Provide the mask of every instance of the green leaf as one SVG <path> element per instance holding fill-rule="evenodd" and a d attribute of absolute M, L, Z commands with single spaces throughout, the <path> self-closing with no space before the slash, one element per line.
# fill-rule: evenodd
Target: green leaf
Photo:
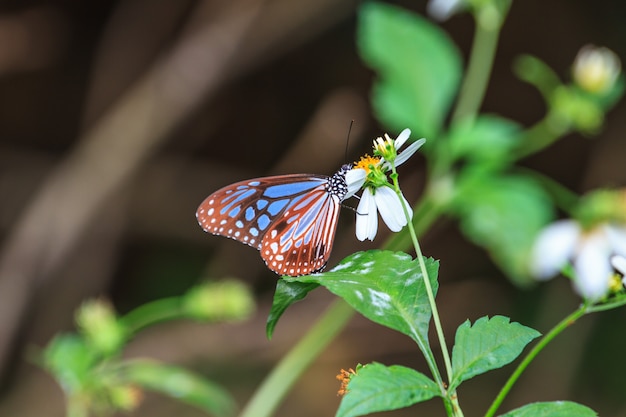
<path fill-rule="evenodd" d="M 217 385 L 193 373 L 178 367 L 145 360 L 130 362 L 124 365 L 123 369 L 126 382 L 134 383 L 147 389 L 159 392 L 186 403 L 197 407 L 215 416 L 222 417 L 234 415 L 235 404 L 229 393 Z"/>
<path fill-rule="evenodd" d="M 315 283 L 325 286 L 328 290 L 342 298 L 356 310 L 370 320 L 403 333 L 414 339 L 425 354 L 430 351 L 428 345 L 428 333 L 431 311 L 423 279 L 418 260 L 414 260 L 407 253 L 375 250 L 364 252 L 358 252 L 346 258 L 329 272 L 298 277 L 289 279 L 302 282 Z M 424 259 L 434 294 L 437 290 L 438 262 L 430 258 Z"/>
<path fill-rule="evenodd" d="M 460 54 L 451 40 L 439 27 L 422 17 L 395 6 L 383 3 L 371 2 L 362 4 L 360 9 L 357 33 L 357 42 L 362 59 L 378 73 L 379 77 L 373 89 L 372 100 L 377 117 L 385 124 L 396 131 L 409 127 L 419 136 L 433 137 L 440 130 L 460 83 L 462 68 Z"/>
<path fill-rule="evenodd" d="M 319 284 L 311 283 L 306 283 L 294 281 L 286 281 L 283 279 L 278 279 L 272 305 L 266 324 L 266 335 L 268 339 L 271 339 L 276 325 L 279 319 L 287 308 L 294 303 L 302 299 L 311 291 L 319 286 Z"/>
<path fill-rule="evenodd" d="M 335 417 L 351 417 L 360 416 L 379 411 L 387 411 L 407 407 L 413 404 L 441 395 L 439 388 L 435 382 L 423 374 L 409 368 L 396 365 L 388 367 L 379 363 L 372 363 L 359 368 L 356 374 L 352 376 L 348 385 L 348 392 L 343 398 Z"/>
<path fill-rule="evenodd" d="M 563 401 L 557 401 L 553 402 L 541 402 L 529 404 L 500 416 L 501 417 L 597 417 L 597 413 L 588 407 L 573 402 Z"/>
<path fill-rule="evenodd" d="M 450 384 L 450 390 L 454 390 L 461 382 L 488 371 L 499 368 L 513 361 L 522 351 L 527 344 L 541 334 L 535 330 L 517 323 L 511 323 L 508 317 L 500 316 L 495 316 L 490 319 L 486 317 L 479 318 L 472 327 L 468 319 L 457 330 L 452 355 L 453 378 Z"/>
<path fill-rule="evenodd" d="M 530 252 L 537 234 L 553 217 L 553 208 L 549 198 L 543 189 L 531 178 L 524 176 L 505 175 L 489 170 L 482 169 L 472 170 L 467 169 L 458 176 L 457 191 L 452 203 L 452 210 L 459 217 L 462 231 L 474 243 L 487 249 L 492 259 L 518 286 L 532 282 L 528 269 Z"/>
<path fill-rule="evenodd" d="M 493 115 L 481 115 L 474 119 L 466 119 L 452 126 L 447 136 L 451 157 L 455 160 L 465 158 L 474 161 L 487 161 L 501 166 L 507 163 L 511 158 L 511 151 L 518 145 L 521 131 L 518 124 L 510 120 Z"/>

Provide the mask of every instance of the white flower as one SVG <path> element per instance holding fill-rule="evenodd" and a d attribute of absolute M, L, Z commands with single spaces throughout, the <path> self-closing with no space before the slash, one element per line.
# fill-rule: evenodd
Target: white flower
<path fill-rule="evenodd" d="M 355 193 L 359 191 L 364 184 L 366 177 L 367 173 L 366 169 L 362 168 L 354 168 L 347 172 L 345 177 L 348 188 L 346 195 L 344 196 L 344 200 L 355 195 Z"/>
<path fill-rule="evenodd" d="M 461 0 L 430 0 L 427 5 L 427 13 L 434 19 L 440 21 L 445 21 L 458 11 L 465 7 L 465 1 Z"/>
<path fill-rule="evenodd" d="M 424 144 L 426 140 L 422 138 L 412 143 L 402 152 L 398 152 L 408 139 L 411 133 L 410 129 L 405 128 L 393 142 L 393 146 L 395 149 L 397 155 L 393 161 L 386 161 L 383 154 L 382 164 L 383 168 L 387 171 L 391 170 L 390 162 L 393 162 L 396 167 L 400 166 L 402 164 L 407 160 Z M 384 134 L 388 144 L 392 141 L 387 134 Z M 383 139 L 379 138 L 374 142 L 377 143 Z"/>
<path fill-rule="evenodd" d="M 562 220 L 554 223 L 545 228 L 539 235 L 533 248 L 531 271 L 539 279 L 547 279 L 557 274 L 568 262 L 572 262 L 575 274 L 573 283 L 576 291 L 584 298 L 596 301 L 608 292 L 613 269 L 611 263 L 611 255 L 626 256 L 626 228 L 607 224 L 602 224 L 588 231 L 584 231 L 579 224 L 571 220 Z"/>
<path fill-rule="evenodd" d="M 378 211 L 390 230 L 396 232 L 401 230 L 407 223 L 403 208 L 403 203 L 407 210 L 410 218 L 412 218 L 412 211 L 410 205 L 401 193 L 399 197 L 394 190 L 390 188 L 386 173 L 391 170 L 393 164 L 397 167 L 410 158 L 423 144 L 425 140 L 421 139 L 411 144 L 402 152 L 397 152 L 407 141 L 411 133 L 409 129 L 404 129 L 394 141 L 386 134 L 385 139 L 379 138 L 374 141 L 374 152 L 381 157 L 365 157 L 350 171 L 346 175 L 346 181 L 349 188 L 345 198 L 352 196 L 362 188 L 364 189 L 356 214 L 356 237 L 362 241 L 366 239 L 373 240 L 378 230 Z"/>
<path fill-rule="evenodd" d="M 394 232 L 400 231 L 407 223 L 402 204 L 406 207 L 410 218 L 412 218 L 412 210 L 406 199 L 401 194 L 401 200 L 392 188 L 384 186 L 373 190 L 368 187 L 364 190 L 357 208 L 356 221 L 356 236 L 361 242 L 366 239 L 373 240 L 376 235 L 378 227 L 378 212 L 380 212 L 381 217 L 390 230 Z"/>
<path fill-rule="evenodd" d="M 604 93 L 610 90 L 614 85 L 621 71 L 621 64 L 619 59 L 615 53 L 605 47 L 598 47 L 591 45 L 585 45 L 579 52 L 573 64 L 573 77 L 577 84 L 583 89 L 592 93 Z"/>
<path fill-rule="evenodd" d="M 402 152 L 397 152 L 406 142 L 410 136 L 411 132 L 408 128 L 402 131 L 395 140 L 391 139 L 386 133 L 384 140 L 380 137 L 374 141 L 374 148 L 378 150 L 379 144 L 392 144 L 397 154 L 392 162 L 397 167 L 405 162 L 425 143 L 425 139 L 420 139 L 412 143 Z M 348 187 L 348 191 L 344 199 L 351 197 L 363 187 L 368 173 L 368 168 L 358 165 L 346 174 L 346 180 Z M 368 160 L 375 167 L 381 167 L 383 172 L 391 171 L 391 164 L 384 157 L 379 159 L 371 158 Z"/>

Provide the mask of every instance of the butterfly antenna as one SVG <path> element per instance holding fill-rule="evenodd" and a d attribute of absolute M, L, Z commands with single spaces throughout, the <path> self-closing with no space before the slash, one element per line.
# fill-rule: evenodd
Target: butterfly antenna
<path fill-rule="evenodd" d="M 354 118 L 350 123 L 346 140 L 345 155 L 343 156 L 345 156 L 344 160 L 347 161 L 348 159 L 348 155 L 349 141 L 352 128 L 354 123 Z"/>

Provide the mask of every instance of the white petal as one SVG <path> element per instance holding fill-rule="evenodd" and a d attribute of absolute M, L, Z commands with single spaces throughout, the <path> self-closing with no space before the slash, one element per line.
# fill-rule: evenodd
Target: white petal
<path fill-rule="evenodd" d="M 365 182 L 366 172 L 363 168 L 354 168 L 347 172 L 345 177 L 348 188 L 348 191 L 344 197 L 344 201 L 345 200 L 353 196 L 357 192 L 358 192 Z"/>
<path fill-rule="evenodd" d="M 610 261 L 612 265 L 621 275 L 626 277 L 626 257 L 617 255 L 612 257 L 611 257 Z"/>
<path fill-rule="evenodd" d="M 399 150 L 402 146 L 407 140 L 410 137 L 411 131 L 410 129 L 406 128 L 399 134 L 394 143 L 396 150 Z"/>
<path fill-rule="evenodd" d="M 425 142 L 426 140 L 423 138 L 414 142 L 410 145 L 396 157 L 395 162 L 396 167 L 400 165 L 410 158 Z"/>
<path fill-rule="evenodd" d="M 580 236 L 580 228 L 578 224 L 570 220 L 560 220 L 548 226 L 541 231 L 534 244 L 531 257 L 531 272 L 536 278 L 544 280 L 552 277 L 557 274 L 560 270 L 573 255 L 575 247 Z"/>
<path fill-rule="evenodd" d="M 574 283 L 576 291 L 582 296 L 587 299 L 596 300 L 605 295 L 609 289 L 609 283 L 612 272 L 612 268 L 609 262 L 609 254 L 610 248 L 604 234 L 597 233 L 586 238 L 578 253 L 574 263 L 574 267 L 576 274 Z"/>
<path fill-rule="evenodd" d="M 369 188 L 366 188 L 363 192 L 357 209 L 356 218 L 356 236 L 358 240 L 363 241 L 366 239 L 373 240 L 376 236 L 378 224 L 378 218 L 376 202 Z"/>
<path fill-rule="evenodd" d="M 394 232 L 398 232 L 407 224 L 407 220 L 404 214 L 401 201 L 398 197 L 394 190 L 389 187 L 379 187 L 374 195 L 376 202 L 376 204 L 383 220 L 390 230 Z M 411 217 L 412 215 L 412 211 L 410 211 Z M 407 202 L 407 207 L 409 207 Z"/>
<path fill-rule="evenodd" d="M 612 252 L 619 255 L 626 257 L 626 228 L 610 225 L 603 227 L 612 248 Z"/>

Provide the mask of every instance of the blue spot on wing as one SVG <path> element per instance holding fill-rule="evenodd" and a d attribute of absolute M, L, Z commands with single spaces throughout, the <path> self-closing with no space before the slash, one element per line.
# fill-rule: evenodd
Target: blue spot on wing
<path fill-rule="evenodd" d="M 263 196 L 271 198 L 277 198 L 288 197 L 305 192 L 309 191 L 327 182 L 327 180 L 315 178 L 310 180 L 290 183 L 282 184 L 277 185 L 268 187 L 264 192 Z"/>
<path fill-rule="evenodd" d="M 233 208 L 228 214 L 229 217 L 235 217 L 240 211 L 241 210 L 241 206 L 237 206 Z"/>
<path fill-rule="evenodd" d="M 246 221 L 250 221 L 254 218 L 255 214 L 255 210 L 251 207 L 248 207 L 245 212 L 245 217 Z"/>
<path fill-rule="evenodd" d="M 277 215 L 280 211 L 286 207 L 286 205 L 291 201 L 287 199 L 283 199 L 283 200 L 274 201 L 274 202 L 270 204 L 267 210 L 267 211 L 273 216 Z"/>
<path fill-rule="evenodd" d="M 261 210 L 268 205 L 268 201 L 263 199 L 259 199 L 261 200 L 257 200 L 256 204 L 258 209 Z"/>
<path fill-rule="evenodd" d="M 263 214 L 257 219 L 257 223 L 259 227 L 261 230 L 265 230 L 270 223 L 270 219 L 267 215 Z"/>

